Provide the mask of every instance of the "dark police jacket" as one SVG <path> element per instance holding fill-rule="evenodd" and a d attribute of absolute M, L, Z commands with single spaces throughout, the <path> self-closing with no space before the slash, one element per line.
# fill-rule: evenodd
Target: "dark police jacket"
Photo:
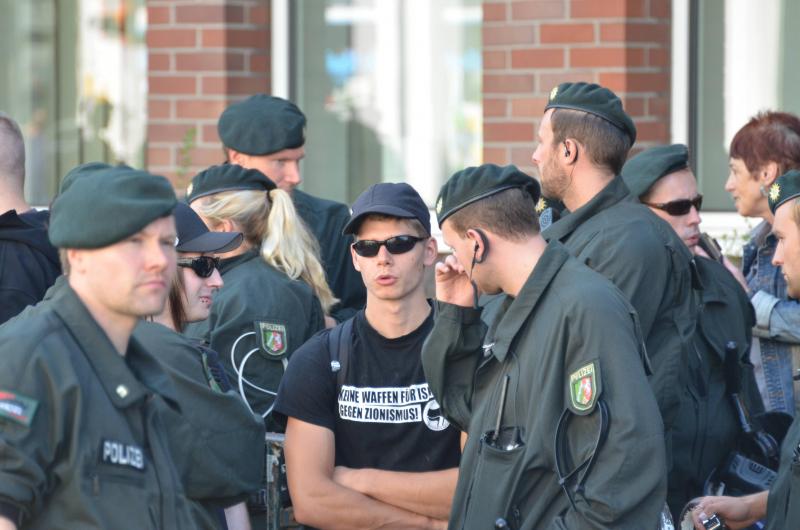
<path fill-rule="evenodd" d="M 507 295 L 493 324 L 488 328 L 481 320 L 481 310 L 438 302 L 435 325 L 423 348 L 423 364 L 429 384 L 448 419 L 468 433 L 450 519 L 450 529 L 492 529 L 496 518 L 505 518 L 512 529 L 565 529 L 586 528 L 643 529 L 655 527 L 666 496 L 666 472 L 662 422 L 645 374 L 646 360 L 633 308 L 609 281 L 575 261 L 559 242 L 551 242 L 515 300 Z M 500 409 L 502 382 L 507 375 L 509 379 L 501 430 L 518 432 L 517 447 L 498 448 L 490 442 L 489 432 L 494 430 Z M 573 503 L 559 485 L 555 454 L 561 450 L 565 456 L 561 470 L 563 476 L 596 453 L 593 464 L 567 483 Z M 598 444 L 601 418 L 608 419 L 605 442 Z M 565 430 L 560 445 L 556 443 L 556 429 L 563 419 Z"/>
<path fill-rule="evenodd" d="M 795 418 L 782 444 L 780 465 L 777 478 L 770 488 L 767 507 L 767 530 L 786 530 L 796 528 L 800 522 L 800 422 L 795 414 Z"/>
<path fill-rule="evenodd" d="M 0 215 L 0 324 L 21 312 L 26 306 L 35 304 L 41 300 L 47 290 L 61 273 L 57 249 L 50 244 L 47 233 L 47 227 L 50 213 L 33 211 L 17 214 L 13 209 Z"/>
<path fill-rule="evenodd" d="M 238 394 L 232 391 L 224 394 L 209 387 L 209 375 L 204 368 L 200 349 L 189 340 L 161 324 L 141 321 L 134 330 L 134 337 L 149 351 L 154 353 L 171 379 L 176 390 L 176 399 L 181 403 L 181 411 L 169 410 L 167 420 L 175 462 L 190 497 L 199 500 L 212 501 L 225 506 L 242 500 L 261 487 L 265 456 L 265 432 L 263 422 L 248 409 Z"/>
<path fill-rule="evenodd" d="M 264 262 L 256 248 L 242 254 L 222 261 L 220 271 L 225 284 L 215 296 L 209 318 L 205 321 L 190 324 L 185 331 L 187 335 L 204 341 L 219 354 L 233 387 L 238 390 L 240 379 L 237 373 L 241 367 L 241 386 L 253 411 L 261 415 L 270 411 L 284 370 L 284 361 L 309 338 L 324 327 L 324 318 L 319 301 L 305 282 L 294 280 Z M 267 415 L 267 430 L 282 432 L 282 428 Z M 252 384 L 269 392 L 253 389 Z"/>
<path fill-rule="evenodd" d="M 350 212 L 346 205 L 316 197 L 296 189 L 292 193 L 293 201 L 300 217 L 304 220 L 319 243 L 322 262 L 330 288 L 340 301 L 333 309 L 332 315 L 337 321 L 341 322 L 355 315 L 356 312 L 365 306 L 366 298 L 366 290 L 360 275 L 353 266 L 350 250 L 351 236 L 342 235 L 342 230 L 349 220 Z"/>
<path fill-rule="evenodd" d="M 637 312 L 653 372 L 650 381 L 663 418 L 669 444 L 671 430 L 676 418 L 685 382 L 683 368 L 686 364 L 695 323 L 696 312 L 691 294 L 692 284 L 691 255 L 683 242 L 669 225 L 635 200 L 627 198 L 629 193 L 621 177 L 617 176 L 599 193 L 584 206 L 566 215 L 542 233 L 548 241 L 560 240 L 577 259 L 613 282 L 626 296 Z M 673 448 L 676 452 L 684 448 Z"/>
<path fill-rule="evenodd" d="M 702 257 L 695 257 L 696 267 L 702 288 L 693 292 L 698 306 L 697 324 L 686 369 L 688 377 L 673 435 L 673 446 L 683 450 L 674 452 L 673 467 L 669 476 L 668 501 L 673 514 L 678 514 L 688 500 L 703 494 L 703 484 L 714 469 L 720 465 L 737 444 L 742 432 L 737 413 L 729 397 L 733 389 L 729 389 L 726 380 L 726 344 L 732 341 L 736 343 L 737 373 L 740 397 L 751 416 L 764 411 L 749 357 L 752 329 L 755 324 L 754 312 L 748 297 L 738 282 L 721 263 Z"/>
<path fill-rule="evenodd" d="M 179 410 L 175 389 L 160 364 L 132 337 L 124 357 L 119 354 L 72 289 L 67 284 L 27 317 L 10 322 L 0 328 L 0 351 L 3 359 L 0 386 L 0 513 L 13 516 L 17 511 L 22 528 L 61 529 L 100 528 L 214 528 L 214 522 L 186 494 L 172 457 L 164 423 L 168 409 Z"/>

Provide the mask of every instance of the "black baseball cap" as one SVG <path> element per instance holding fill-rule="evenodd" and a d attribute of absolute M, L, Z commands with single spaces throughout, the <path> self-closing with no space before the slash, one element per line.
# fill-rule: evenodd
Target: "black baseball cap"
<path fill-rule="evenodd" d="M 370 214 L 382 214 L 399 218 L 416 219 L 421 223 L 427 234 L 431 234 L 430 215 L 427 207 L 421 197 L 415 189 L 406 183 L 379 183 L 371 186 L 360 195 L 353 204 L 351 217 L 343 230 L 343 235 L 354 234 L 358 229 L 360 224 L 364 217 Z"/>
<path fill-rule="evenodd" d="M 216 253 L 224 253 L 238 248 L 243 240 L 243 235 L 238 232 L 213 232 L 209 230 L 198 214 L 191 209 L 187 204 L 179 202 L 175 208 L 174 214 L 178 238 L 175 248 L 179 252 Z"/>

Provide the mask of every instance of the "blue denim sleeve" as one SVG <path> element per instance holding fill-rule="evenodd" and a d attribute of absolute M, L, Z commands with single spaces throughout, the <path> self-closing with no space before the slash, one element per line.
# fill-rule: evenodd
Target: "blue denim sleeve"
<path fill-rule="evenodd" d="M 769 338 L 791 343 L 800 343 L 800 305 L 797 301 L 780 299 L 764 291 L 757 291 L 751 299 L 756 313 L 756 325 L 753 331 L 755 335 L 761 338 Z"/>

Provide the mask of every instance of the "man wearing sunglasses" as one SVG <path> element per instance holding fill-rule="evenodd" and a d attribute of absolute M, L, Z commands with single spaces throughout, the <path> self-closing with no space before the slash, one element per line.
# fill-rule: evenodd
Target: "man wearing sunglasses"
<path fill-rule="evenodd" d="M 422 369 L 420 354 L 423 342 L 433 326 L 432 308 L 425 295 L 425 271 L 437 258 L 437 243 L 430 235 L 430 212 L 416 191 L 407 184 L 380 183 L 369 188 L 354 202 L 352 215 L 343 232 L 356 238 L 351 247 L 353 265 L 361 273 L 367 293 L 366 308 L 332 330 L 321 332 L 294 353 L 281 383 L 273 413 L 287 420 L 285 450 L 290 491 L 297 520 L 310 527 L 369 528 L 445 528 L 457 476 L 459 432 L 443 417 L 438 404 L 431 394 Z"/>
<path fill-rule="evenodd" d="M 690 355 L 682 368 L 688 375 L 687 391 L 683 393 L 680 410 L 673 434 L 673 466 L 668 479 L 669 487 L 668 501 L 673 513 L 678 514 L 688 500 L 703 494 L 704 483 L 735 447 L 742 432 L 737 412 L 730 398 L 734 390 L 725 382 L 729 371 L 737 380 L 738 392 L 750 414 L 755 414 L 763 410 L 749 355 L 755 316 L 747 295 L 733 276 L 720 262 L 710 259 L 700 248 L 699 212 L 702 202 L 689 162 L 688 148 L 680 143 L 648 149 L 629 160 L 622 169 L 622 176 L 631 193 L 671 226 L 690 250 L 696 254 L 695 263 L 700 280 L 698 289 L 691 291 L 699 308 L 692 344 L 697 355 Z M 732 342 L 736 350 L 729 353 L 725 348 Z M 726 365 L 728 355 L 733 356 Z"/>

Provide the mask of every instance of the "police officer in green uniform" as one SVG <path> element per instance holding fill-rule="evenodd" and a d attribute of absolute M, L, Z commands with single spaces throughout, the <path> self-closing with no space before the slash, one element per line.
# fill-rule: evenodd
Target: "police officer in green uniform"
<path fill-rule="evenodd" d="M 246 527 L 241 524 L 248 519 L 245 504 L 236 501 L 261 488 L 265 457 L 264 444 L 264 423 L 249 410 L 231 386 L 216 352 L 179 334 L 187 322 L 204 320 L 209 317 L 211 300 L 222 283 L 213 254 L 226 252 L 239 247 L 243 238 L 239 232 L 210 232 L 196 213 L 186 204 L 178 203 L 174 211 L 177 233 L 178 269 L 164 310 L 150 321 L 141 321 L 133 334 L 149 351 L 158 352 L 158 359 L 165 367 L 176 387 L 184 421 L 167 421 L 172 427 L 170 437 L 175 444 L 175 459 L 184 481 L 192 486 L 191 497 L 202 501 L 215 517 L 227 519 L 227 527 L 232 530 Z"/>
<path fill-rule="evenodd" d="M 694 258 L 701 286 L 692 293 L 698 306 L 697 321 L 692 343 L 696 355 L 690 355 L 684 368 L 688 373 L 687 391 L 683 392 L 678 421 L 673 432 L 673 465 L 668 480 L 668 503 L 676 520 L 686 502 L 702 494 L 704 483 L 735 447 L 742 433 L 739 416 L 730 397 L 734 392 L 742 398 L 745 409 L 752 415 L 762 412 L 763 408 L 749 357 L 749 352 L 755 318 L 753 309 L 746 294 L 738 282 L 720 262 L 709 258 L 700 248 L 699 211 L 702 201 L 694 176 L 689 166 L 688 148 L 680 143 L 648 149 L 629 160 L 622 169 L 622 176 L 631 193 L 669 224 L 692 252 L 698 255 Z"/>
<path fill-rule="evenodd" d="M 354 315 L 366 303 L 366 291 L 359 275 L 353 267 L 349 251 L 350 237 L 341 234 L 350 217 L 349 208 L 344 204 L 316 197 L 297 189 L 301 181 L 299 162 L 305 155 L 305 136 L 306 118 L 300 109 L 290 101 L 277 97 L 257 94 L 243 101 L 230 105 L 221 115 L 218 122 L 218 134 L 224 146 L 228 161 L 249 168 L 259 169 L 280 188 L 291 194 L 298 212 L 319 242 L 321 257 L 329 284 L 340 302 L 331 315 L 340 322 Z"/>
<path fill-rule="evenodd" d="M 572 529 L 581 528 L 643 529 L 656 527 L 666 494 L 665 448 L 658 408 L 646 378 L 647 363 L 634 309 L 609 281 L 578 262 L 558 240 L 546 243 L 539 233 L 534 207 L 540 195 L 536 181 L 511 166 L 486 165 L 457 172 L 442 188 L 435 208 L 445 241 L 454 253 L 436 266 L 436 319 L 422 354 L 427 380 L 448 419 L 468 434 L 450 519 L 450 528 Z M 488 327 L 482 320 L 476 297 L 482 293 L 502 295 L 500 309 Z"/>
<path fill-rule="evenodd" d="M 565 215 L 542 233 L 547 241 L 561 241 L 575 257 L 613 282 L 626 296 L 638 313 L 647 351 L 653 371 L 650 381 L 665 424 L 669 468 L 671 430 L 679 408 L 683 377 L 695 320 L 695 309 L 689 294 L 692 287 L 691 254 L 669 225 L 632 199 L 619 173 L 636 136 L 635 126 L 623 109 L 620 99 L 609 90 L 594 84 L 580 83 L 563 83 L 552 90 L 538 132 L 539 144 L 532 157 L 539 168 L 543 192 L 546 197 L 562 201 L 566 208 Z"/>
<path fill-rule="evenodd" d="M 71 269 L 68 281 L 42 308 L 0 327 L 0 349 L 3 353 L 3 369 L 0 373 L 0 515 L 0 528 L 214 528 L 213 521 L 187 497 L 171 452 L 165 422 L 168 411 L 179 408 L 175 388 L 161 366 L 131 334 L 141 316 L 161 311 L 175 267 L 175 228 L 171 213 L 177 201 L 168 180 L 135 170 L 123 170 L 113 178 L 93 174 L 77 180 L 53 203 L 49 237 Z"/>
<path fill-rule="evenodd" d="M 242 396 L 254 412 L 263 417 L 268 431 L 282 432 L 281 427 L 271 419 L 272 404 L 290 354 L 324 326 L 322 307 L 311 287 L 304 281 L 292 279 L 264 259 L 262 239 L 288 225 L 273 226 L 273 210 L 280 209 L 291 216 L 280 203 L 284 200 L 291 208 L 291 200 L 259 171 L 231 164 L 210 167 L 195 176 L 187 194 L 189 204 L 214 231 L 235 231 L 244 233 L 245 241 L 238 249 L 221 255 L 220 271 L 225 284 L 216 294 L 208 320 L 189 324 L 186 329 L 187 336 L 206 341 L 212 349 L 218 352 L 234 387 Z M 290 241 L 293 253 L 304 252 L 298 246 Z M 257 194 L 259 203 L 255 203 L 250 194 Z M 289 237 L 285 232 L 278 237 Z"/>
<path fill-rule="evenodd" d="M 742 497 L 704 497 L 692 513 L 696 529 L 701 530 L 709 527 L 703 522 L 715 516 L 729 528 L 734 530 L 747 527 L 766 517 L 766 530 L 786 530 L 800 527 L 800 422 L 795 414 L 795 419 L 782 443 L 780 463 L 777 477 L 768 491 Z M 787 294 L 793 298 L 800 298 L 800 170 L 791 170 L 778 178 L 768 191 L 770 209 L 774 215 L 773 232 L 779 242 L 772 260 L 773 265 L 781 267 L 787 281 Z"/>

